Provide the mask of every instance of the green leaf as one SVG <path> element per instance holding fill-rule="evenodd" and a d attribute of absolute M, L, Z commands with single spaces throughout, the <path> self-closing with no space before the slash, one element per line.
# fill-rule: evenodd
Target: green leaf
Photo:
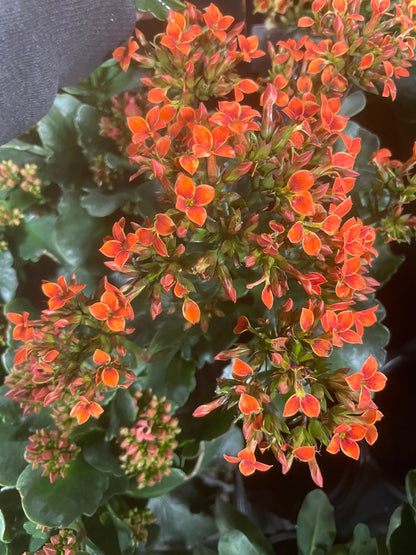
<path fill-rule="evenodd" d="M 411 506 L 416 510 L 416 470 L 412 469 L 407 473 L 405 481 L 406 492 L 407 498 Z"/>
<path fill-rule="evenodd" d="M 254 522 L 250 520 L 247 516 L 238 511 L 234 506 L 218 497 L 215 506 L 215 512 L 216 520 L 219 530 L 222 535 L 227 531 L 241 531 L 251 543 L 258 551 L 258 553 L 263 553 L 266 555 L 274 555 L 274 550 L 272 545 L 267 539 Z M 245 552 L 241 551 L 240 555 Z"/>
<path fill-rule="evenodd" d="M 159 355 L 157 361 L 148 364 L 148 374 L 143 387 L 150 387 L 157 396 L 165 396 L 179 407 L 184 404 L 195 387 L 196 383 L 195 375 L 196 371 L 196 365 L 191 361 L 186 361 L 181 358 L 179 354 L 173 354 L 171 352 L 165 356 Z"/>
<path fill-rule="evenodd" d="M 413 552 L 416 544 L 416 534 L 415 511 L 407 502 L 406 504 L 399 506 L 393 513 L 390 519 L 386 539 L 387 548 L 390 555 L 402 555 Z"/>
<path fill-rule="evenodd" d="M 18 244 L 18 254 L 24 260 L 30 260 L 37 263 L 42 255 L 47 255 L 56 261 L 61 262 L 62 258 L 57 246 L 56 241 L 55 227 L 56 217 L 53 213 L 40 216 L 30 215 L 25 217 L 21 230 L 21 234 L 24 238 Z"/>
<path fill-rule="evenodd" d="M 118 190 L 112 193 L 103 193 L 97 189 L 90 189 L 85 195 L 81 197 L 80 204 L 91 215 L 97 217 L 104 217 L 111 214 L 127 202 L 138 202 L 140 199 L 140 191 L 138 188 L 132 189 L 131 187 L 127 189 Z"/>
<path fill-rule="evenodd" d="M 16 272 L 13 266 L 13 257 L 9 250 L 5 250 L 0 252 L 0 299 L 5 303 L 11 301 L 14 296 L 18 286 L 18 281 Z"/>
<path fill-rule="evenodd" d="M 130 555 L 134 553 L 136 543 L 135 542 L 135 538 L 133 533 L 129 526 L 122 520 L 118 516 L 115 512 L 111 507 L 112 506 L 107 505 L 107 509 L 110 515 L 115 526 L 119 545 L 121 555 Z"/>
<path fill-rule="evenodd" d="M 385 243 L 378 237 L 374 245 L 378 252 L 378 257 L 374 259 L 370 270 L 371 276 L 375 278 L 382 285 L 388 282 L 398 270 L 405 259 L 405 255 L 397 255 L 393 253 L 389 244 Z"/>
<path fill-rule="evenodd" d="M 4 423 L 9 424 L 16 424 L 20 422 L 22 418 L 22 410 L 17 402 L 4 396 L 9 391 L 9 387 L 4 385 L 0 387 L 0 418 Z"/>
<path fill-rule="evenodd" d="M 136 8 L 141 11 L 149 12 L 157 18 L 161 20 L 166 20 L 170 8 L 175 11 L 179 11 L 185 8 L 185 5 L 181 2 L 177 0 L 135 0 L 136 4 Z"/>
<path fill-rule="evenodd" d="M 28 466 L 19 477 L 17 487 L 22 497 L 23 508 L 29 519 L 44 526 L 57 527 L 64 527 L 69 525 L 82 514 L 92 515 L 100 503 L 108 482 L 108 475 L 97 471 L 79 457 L 69 468 L 67 476 L 51 484 L 47 477 L 41 477 L 42 469 L 33 470 Z"/>
<path fill-rule="evenodd" d="M 217 464 L 221 463 L 226 464 L 223 454 L 234 455 L 242 449 L 244 448 L 244 439 L 241 430 L 233 424 L 230 429 L 223 435 L 210 441 L 204 441 L 200 443 L 204 451 L 204 455 L 198 470 L 200 473 L 213 463 Z"/>
<path fill-rule="evenodd" d="M 161 481 L 151 487 L 146 487 L 139 489 L 130 489 L 125 493 L 131 497 L 140 498 L 148 498 L 159 497 L 173 490 L 187 481 L 188 477 L 183 471 L 177 468 L 173 468 L 169 475 L 163 477 Z"/>
<path fill-rule="evenodd" d="M 119 436 L 120 427 L 127 427 L 131 426 L 135 419 L 136 415 L 136 406 L 134 401 L 128 391 L 119 389 L 111 403 L 108 411 L 110 420 L 105 438 L 107 442 Z"/>
<path fill-rule="evenodd" d="M 342 99 L 341 110 L 340 108 L 339 114 L 347 116 L 351 118 L 361 112 L 365 108 L 366 104 L 366 97 L 363 91 L 359 89 L 354 91 L 353 93 L 349 94 Z"/>
<path fill-rule="evenodd" d="M 159 543 L 164 546 L 172 544 L 176 547 L 182 547 L 188 550 L 201 542 L 208 536 L 216 531 L 216 527 L 213 519 L 201 513 L 194 514 L 190 510 L 182 501 L 168 494 L 163 496 L 151 499 L 148 503 L 148 507 L 156 517 L 157 522 L 160 527 L 158 546 L 159 548 Z"/>
<path fill-rule="evenodd" d="M 247 537 L 244 533 L 238 530 L 227 530 L 221 534 L 218 546 L 218 551 L 219 555 L 264 555 L 266 552 L 256 547 Z"/>
<path fill-rule="evenodd" d="M 16 489 L 9 488 L 5 488 L 0 491 L 0 510 L 2 517 L 0 520 L 0 527 L 1 531 L 0 536 L 0 542 L 10 543 L 14 540 L 16 536 L 22 533 L 23 524 L 26 519 L 21 506 L 20 497 Z"/>
<path fill-rule="evenodd" d="M 28 443 L 28 430 L 26 424 L 13 427 L 9 424 L 2 424 L 0 426 L 0 443 L 3 447 L 0 451 L 0 485 L 5 486 L 15 486 L 19 476 L 22 471 L 28 464 L 24 459 L 25 448 Z"/>
<path fill-rule="evenodd" d="M 89 438 L 87 443 L 84 446 L 82 452 L 83 456 L 87 463 L 97 470 L 104 472 L 110 472 L 116 476 L 123 476 L 124 472 L 120 465 L 119 459 L 117 457 L 112 451 L 109 442 L 104 441 L 103 435 Z"/>
<path fill-rule="evenodd" d="M 100 114 L 96 108 L 87 104 L 81 104 L 75 112 L 74 125 L 78 135 L 78 141 L 83 150 L 90 156 L 95 156 L 105 151 L 107 142 L 99 133 L 99 128 Z"/>
<path fill-rule="evenodd" d="M 377 539 L 371 538 L 369 529 L 364 523 L 360 523 L 355 526 L 353 534 L 353 538 L 350 545 L 348 555 L 378 555 Z"/>
<path fill-rule="evenodd" d="M 299 555 L 321 555 L 325 553 L 329 550 L 333 543 L 336 533 L 334 514 L 334 510 L 325 493 L 321 490 L 313 490 L 305 497 L 298 515 L 297 524 L 297 542 Z"/>
<path fill-rule="evenodd" d="M 77 132 L 74 125 L 75 115 L 80 106 L 80 102 L 72 96 L 65 94 L 59 94 L 56 98 L 54 104 L 48 113 L 40 122 L 38 126 L 38 132 L 43 145 L 50 153 L 47 160 L 49 173 L 52 180 L 58 183 L 65 185 L 75 184 L 89 177 L 89 169 L 85 158 L 80 147 L 77 142 Z"/>

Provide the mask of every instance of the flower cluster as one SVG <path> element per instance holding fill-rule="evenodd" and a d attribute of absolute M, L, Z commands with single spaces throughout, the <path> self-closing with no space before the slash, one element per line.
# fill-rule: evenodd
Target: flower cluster
<path fill-rule="evenodd" d="M 28 438 L 30 442 L 26 447 L 25 459 L 32 464 L 32 468 L 35 469 L 40 467 L 44 469 L 42 476 L 48 476 L 51 483 L 55 481 L 60 477 L 65 477 L 71 461 L 75 460 L 80 451 L 79 447 L 69 439 L 67 435 L 57 430 L 52 430 L 40 429 Z"/>
<path fill-rule="evenodd" d="M 132 531 L 134 535 L 136 546 L 147 541 L 148 533 L 147 527 L 155 521 L 155 517 L 152 512 L 148 509 L 141 510 L 135 507 L 128 511 L 127 515 L 122 519 Z"/>
<path fill-rule="evenodd" d="M 10 160 L 0 163 L 0 191 L 6 191 L 18 187 L 22 190 L 36 197 L 41 197 L 41 192 L 42 182 L 37 173 L 39 168 L 34 164 L 26 164 L 21 168 Z"/>
<path fill-rule="evenodd" d="M 413 152 L 411 157 L 403 163 L 398 160 L 391 160 L 391 152 L 384 148 L 373 154 L 372 161 L 377 171 L 376 178 L 372 183 L 371 194 L 367 195 L 368 204 L 371 209 L 371 216 L 379 222 L 378 232 L 384 236 L 386 241 L 410 242 L 412 238 L 416 236 L 416 217 L 410 213 L 403 213 L 404 206 L 416 200 L 416 176 L 414 172 L 416 161 L 416 142 L 413 147 Z"/>
<path fill-rule="evenodd" d="M 39 550 L 32 555 L 76 555 L 78 552 L 77 540 L 73 530 L 67 529 L 59 529 L 58 533 L 50 537 L 49 541 Z M 22 555 L 31 555 L 26 552 Z"/>
<path fill-rule="evenodd" d="M 76 277 L 72 276 L 69 285 L 61 275 L 56 282 L 44 282 L 42 289 L 48 300 L 48 309 L 43 310 L 38 320 L 29 320 L 29 313 L 9 313 L 8 318 L 15 325 L 12 338 L 25 344 L 16 351 L 13 368 L 4 382 L 10 388 L 6 396 L 18 402 L 26 414 L 40 411 L 43 407 L 52 406 L 57 426 L 61 429 L 70 429 L 76 417 L 78 424 L 86 422 L 90 416 L 98 418 L 103 411 L 100 403 L 104 398 L 106 391 L 118 387 L 126 388 L 136 377 L 119 361 L 119 356 L 125 356 L 125 348 L 122 343 L 123 337 L 130 330 L 125 330 L 125 319 L 134 317 L 129 301 L 121 291 L 104 279 L 92 299 L 87 298 L 82 292 L 84 285 L 76 283 Z"/>
<path fill-rule="evenodd" d="M 137 404 L 136 422 L 132 428 L 121 428 L 119 436 L 121 453 L 119 457 L 126 474 L 136 478 L 139 489 L 147 486 L 151 486 L 160 481 L 164 475 L 168 475 L 172 464 L 173 450 L 177 444 L 175 438 L 179 431 L 177 419 L 171 416 L 171 405 L 164 397 L 159 398 L 152 394 L 150 390 L 143 391 L 137 390 L 134 397 Z"/>
<path fill-rule="evenodd" d="M 351 195 L 357 175 L 353 168 L 361 143 L 344 133 L 349 118 L 339 114 L 344 81 L 330 77 L 326 93 L 314 94 L 317 73 L 307 69 L 322 53 L 305 54 L 314 42 L 304 38 L 299 44 L 279 43 L 279 53 L 272 51 L 273 67 L 269 78 L 244 91 L 261 93 L 258 110 L 242 103 L 244 98 L 231 61 L 247 61 L 262 55 L 253 37 L 243 38 L 238 27 L 211 5 L 202 13 L 190 4 L 182 14 L 171 12 L 166 34 L 158 35 L 153 46 L 138 34 L 140 45 L 131 56 L 153 71 L 144 81 L 153 108 L 144 115 L 127 118 L 132 137 L 128 152 L 131 161 L 141 165 L 137 175 L 150 172 L 162 186 L 159 213 L 140 224 L 131 223 L 134 233 L 124 232 L 124 218 L 113 226 L 113 236 L 106 238 L 101 253 L 112 259 L 107 266 L 128 276 L 132 296 L 147 290 L 152 318 L 161 314 L 167 295 L 169 313 L 180 305 L 188 326 L 199 322 L 205 332 L 212 318 L 223 314 L 219 304 L 251 295 L 260 301 L 264 313 L 253 326 L 245 315 L 240 317 L 234 333 L 251 332 L 253 339 L 218 354 L 220 360 L 234 359 L 232 380 L 221 379 L 218 399 L 197 409 L 194 416 L 202 416 L 220 405 L 238 406 L 247 446 L 239 455 L 240 467 L 245 474 L 268 468 L 255 460 L 255 450 L 270 448 L 286 473 L 295 458 L 308 462 L 314 480 L 321 486 L 322 478 L 314 455 L 322 443 L 335 453 L 335 437 L 347 438 L 345 426 L 357 427 L 374 441 L 374 423 L 381 415 L 367 394 L 365 407 L 359 391 L 350 387 L 347 369 L 332 369 L 328 360 L 333 350 L 347 344 L 362 344 L 365 329 L 376 322 L 376 306 L 371 299 L 377 283 L 368 273 L 378 251 L 374 250 L 375 230 L 350 213 L 352 206 Z M 234 100 L 220 100 L 217 105 L 203 103 L 209 95 L 224 96 L 234 91 Z M 217 281 L 210 298 L 203 289 L 205 282 Z M 368 391 L 379 391 L 382 380 L 377 372 L 378 385 L 369 385 Z M 357 451 L 345 449 L 345 440 L 339 447 L 354 458 Z M 348 47 L 336 53 L 344 61 Z M 366 366 L 374 363 L 367 360 L 361 373 L 367 377 Z M 217 58 L 208 46 L 223 54 Z"/>

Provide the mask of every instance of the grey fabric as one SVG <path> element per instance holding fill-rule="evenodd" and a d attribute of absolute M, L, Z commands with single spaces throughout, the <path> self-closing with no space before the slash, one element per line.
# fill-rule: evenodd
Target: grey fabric
<path fill-rule="evenodd" d="M 134 0 L 0 0 L 0 145 L 19 135 L 33 125 L 47 113 L 53 102 L 59 87 L 73 85 L 91 73 L 115 47 L 124 42 L 133 31 L 135 22 L 135 7 Z"/>

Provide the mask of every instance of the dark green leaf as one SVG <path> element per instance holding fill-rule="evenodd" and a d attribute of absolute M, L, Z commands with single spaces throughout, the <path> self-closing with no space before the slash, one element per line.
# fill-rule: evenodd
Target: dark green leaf
<path fill-rule="evenodd" d="M 81 197 L 81 206 L 91 215 L 97 217 L 104 217 L 111 214 L 127 202 L 136 202 L 140 200 L 140 189 L 125 188 L 127 189 L 118 190 L 112 193 L 103 193 L 97 189 L 88 190 L 87 194 Z"/>
<path fill-rule="evenodd" d="M 88 440 L 88 442 L 84 446 L 82 452 L 84 459 L 93 467 L 103 472 L 110 472 L 116 476 L 123 476 L 124 472 L 122 469 L 118 458 L 112 451 L 109 443 L 104 440 L 103 436 L 95 436 Z"/>
<path fill-rule="evenodd" d="M 414 469 L 412 470 L 411 470 L 407 473 L 405 482 L 407 499 L 412 507 L 416 510 L 416 470 Z"/>
<path fill-rule="evenodd" d="M 16 272 L 13 266 L 13 259 L 12 255 L 9 250 L 4 250 L 0 252 L 0 299 L 5 303 L 11 301 L 15 294 L 18 284 Z"/>
<path fill-rule="evenodd" d="M 95 266 L 90 262 L 97 259 L 97 253 L 99 248 L 102 244 L 102 239 L 107 230 L 101 219 L 91 217 L 80 205 L 78 195 L 73 191 L 67 191 L 62 198 L 59 207 L 59 215 L 56 221 L 56 241 L 58 249 L 68 271 L 77 271 L 78 280 L 87 284 L 89 290 L 95 289 L 98 275 L 102 272 L 102 266 L 97 264 Z M 89 271 L 81 272 L 82 268 L 88 268 Z"/>
<path fill-rule="evenodd" d="M 146 487 L 139 489 L 130 489 L 125 493 L 131 497 L 140 498 L 147 498 L 158 497 L 167 493 L 186 482 L 188 480 L 188 476 L 181 470 L 176 468 L 172 468 L 170 475 L 164 476 L 160 482 L 151 487 Z"/>
<path fill-rule="evenodd" d="M 266 552 L 256 547 L 247 537 L 244 533 L 238 530 L 227 530 L 221 534 L 218 546 L 218 551 L 219 555 L 264 555 Z"/>
<path fill-rule="evenodd" d="M 22 471 L 28 464 L 24 459 L 25 448 L 28 443 L 28 430 L 25 425 L 21 425 L 14 427 L 9 424 L 0 423 L 0 443 L 3 447 L 0 451 L 0 485 L 5 486 L 15 486 L 19 476 Z"/>
<path fill-rule="evenodd" d="M 106 441 L 110 441 L 118 436 L 121 427 L 127 427 L 131 426 L 135 419 L 136 415 L 136 406 L 129 392 L 125 390 L 118 390 L 109 407 L 109 416 L 110 420 L 106 435 L 105 437 Z"/>
<path fill-rule="evenodd" d="M 20 475 L 17 483 L 17 487 L 22 497 L 22 505 L 27 516 L 34 522 L 51 527 L 65 527 L 82 514 L 92 515 L 100 503 L 108 482 L 108 475 L 97 471 L 79 457 L 69 468 L 67 476 L 58 480 L 51 485 L 47 477 L 41 477 L 42 469 L 33 470 L 28 466 Z"/>
<path fill-rule="evenodd" d="M 416 544 L 416 533 L 415 510 L 407 503 L 397 508 L 392 515 L 389 524 L 386 540 L 389 555 L 402 555 L 412 553 Z"/>
<path fill-rule="evenodd" d="M 20 497 L 16 489 L 9 488 L 5 488 L 0 491 L 0 510 L 3 516 L 0 520 L 0 530 L 2 527 L 2 531 L 0 535 L 0 542 L 10 543 L 18 535 L 22 533 L 23 524 L 26 519 L 21 506 Z"/>
<path fill-rule="evenodd" d="M 404 261 L 405 257 L 404 255 L 397 255 L 393 253 L 389 244 L 384 243 L 380 238 L 374 245 L 378 252 L 378 257 L 374 259 L 371 269 L 371 276 L 375 278 L 382 285 L 388 282 L 397 271 Z"/>
<path fill-rule="evenodd" d="M 121 555 L 130 555 L 134 552 L 135 548 L 135 538 L 133 533 L 129 526 L 122 520 L 118 516 L 112 508 L 108 504 L 107 509 L 111 517 L 116 530 L 120 551 Z"/>
<path fill-rule="evenodd" d="M 18 254 L 24 260 L 30 260 L 34 262 L 39 261 L 40 257 L 45 254 L 57 261 L 61 262 L 62 258 L 56 244 L 55 223 L 57 218 L 53 213 L 41 216 L 29 215 L 25 217 L 21 230 L 22 241 L 19 241 L 18 248 Z"/>
<path fill-rule="evenodd" d="M 179 407 L 184 404 L 195 387 L 196 381 L 195 376 L 196 368 L 193 362 L 183 360 L 178 354 L 174 355 L 170 353 L 165 356 L 159 355 L 157 361 L 153 362 L 148 365 L 148 376 L 145 380 L 144 387 L 148 387 L 152 389 L 155 394 L 159 396 L 165 396 Z"/>
<path fill-rule="evenodd" d="M 259 553 L 263 553 L 269 555 L 273 555 L 274 551 L 272 545 L 253 521 L 252 521 L 245 515 L 239 512 L 234 506 L 218 497 L 215 506 L 215 514 L 218 527 L 221 534 L 227 531 L 233 531 L 237 530 L 244 533 L 247 538 L 258 551 Z"/>
<path fill-rule="evenodd" d="M 71 96 L 66 94 L 61 94 L 56 97 L 54 104 L 49 112 L 39 123 L 38 130 L 43 145 L 50 153 L 47 160 L 51 179 L 56 182 L 65 185 L 75 184 L 85 179 L 89 174 L 88 166 L 81 149 L 77 142 L 78 137 L 74 124 L 75 114 L 80 106 L 80 102 Z"/>
<path fill-rule="evenodd" d="M 204 540 L 208 536 L 216 531 L 216 527 L 213 519 L 201 513 L 195 514 L 181 501 L 168 494 L 155 498 L 149 500 L 148 507 L 156 517 L 157 522 L 160 527 L 159 539 L 157 548 L 171 544 L 187 549 L 191 548 Z"/>
<path fill-rule="evenodd" d="M 352 540 L 350 546 L 349 550 L 348 555 L 378 555 L 378 551 L 377 542 L 375 538 L 371 538 L 369 529 L 365 524 L 360 523 L 355 526 Z"/>
<path fill-rule="evenodd" d="M 297 540 L 299 555 L 320 555 L 325 553 L 329 550 L 333 543 L 336 533 L 334 514 L 334 510 L 325 493 L 321 490 L 313 490 L 305 497 L 298 515 L 297 522 Z"/>
<path fill-rule="evenodd" d="M 205 441 L 201 442 L 201 447 L 203 450 L 203 457 L 200 465 L 197 472 L 201 472 L 213 463 L 217 464 L 227 464 L 223 456 L 225 454 L 230 455 L 234 455 L 244 448 L 244 439 L 241 430 L 233 424 L 230 429 L 224 434 L 217 438 L 210 441 Z"/>
<path fill-rule="evenodd" d="M 17 402 L 5 397 L 5 395 L 9 389 L 7 386 L 4 385 L 0 387 L 0 419 L 5 423 L 11 424 L 15 424 L 19 423 L 22 417 L 22 410 Z"/>
<path fill-rule="evenodd" d="M 78 108 L 75 114 L 74 125 L 78 134 L 78 141 L 84 151 L 90 156 L 96 156 L 105 150 L 106 146 L 106 142 L 104 138 L 99 135 L 99 125 L 100 115 L 97 109 L 87 104 L 81 104 Z"/>
<path fill-rule="evenodd" d="M 157 18 L 163 20 L 167 18 L 168 12 L 170 8 L 176 11 L 179 11 L 185 8 L 185 5 L 181 2 L 177 0 L 135 0 L 137 9 L 142 11 L 149 12 Z"/>

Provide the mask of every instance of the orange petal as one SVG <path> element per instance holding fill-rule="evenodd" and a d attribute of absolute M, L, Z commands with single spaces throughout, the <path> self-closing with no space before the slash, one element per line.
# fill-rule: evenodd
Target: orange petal
<path fill-rule="evenodd" d="M 344 454 L 356 460 L 358 460 L 360 451 L 358 444 L 354 441 L 349 439 L 344 439 L 340 441 L 341 450 L 345 453 Z"/>
<path fill-rule="evenodd" d="M 119 375 L 118 371 L 114 368 L 110 367 L 111 368 L 105 368 L 102 373 L 102 382 L 109 387 L 116 387 L 119 381 Z"/>
<path fill-rule="evenodd" d="M 361 372 L 358 372 L 354 374 L 349 376 L 345 378 L 348 384 L 352 391 L 358 391 L 361 387 L 363 376 Z"/>
<path fill-rule="evenodd" d="M 195 191 L 194 200 L 196 206 L 204 206 L 210 203 L 213 199 L 215 195 L 215 190 L 212 186 L 206 185 L 201 185 L 196 187 Z"/>
<path fill-rule="evenodd" d="M 332 351 L 332 346 L 330 342 L 324 339 L 316 338 L 318 339 L 314 339 L 311 343 L 311 347 L 314 353 L 322 357 L 329 357 Z"/>
<path fill-rule="evenodd" d="M 377 361 L 376 361 L 372 355 L 370 355 L 363 364 L 361 370 L 362 373 L 364 377 L 368 379 L 370 377 L 377 371 L 378 365 Z"/>
<path fill-rule="evenodd" d="M 307 191 L 302 191 L 304 192 L 298 194 L 291 199 L 290 203 L 293 209 L 299 214 L 307 216 L 311 216 L 315 214 L 314 202 L 311 194 Z"/>
<path fill-rule="evenodd" d="M 247 415 L 260 412 L 261 408 L 259 402 L 253 396 L 243 393 L 240 398 L 239 403 L 239 408 L 242 414 Z"/>
<path fill-rule="evenodd" d="M 286 401 L 284 409 L 283 414 L 284 417 L 288 417 L 292 416 L 298 412 L 300 407 L 300 401 L 297 395 L 295 394 L 294 394 Z"/>
<path fill-rule="evenodd" d="M 300 318 L 300 325 L 302 330 L 305 331 L 311 328 L 314 322 L 314 315 L 312 311 L 310 309 L 302 308 L 302 310 Z"/>
<path fill-rule="evenodd" d="M 185 212 L 190 221 L 191 221 L 199 227 L 203 226 L 206 220 L 207 214 L 205 208 L 198 206 L 191 206 L 186 208 Z"/>
<path fill-rule="evenodd" d="M 250 323 L 247 317 L 245 316 L 240 316 L 238 319 L 237 323 L 233 330 L 234 334 L 240 334 L 249 329 L 250 327 Z"/>
<path fill-rule="evenodd" d="M 249 365 L 245 362 L 237 358 L 233 361 L 232 370 L 233 377 L 237 378 L 236 379 L 240 378 L 244 378 L 253 374 L 253 370 L 250 365 Z"/>
<path fill-rule="evenodd" d="M 197 169 L 199 165 L 199 161 L 197 158 L 190 156 L 182 156 L 179 158 L 179 162 L 183 169 L 185 169 L 189 174 L 193 175 Z"/>
<path fill-rule="evenodd" d="M 97 302 L 90 306 L 89 310 L 93 317 L 101 321 L 106 320 L 109 314 L 109 309 L 107 305 L 101 302 Z"/>
<path fill-rule="evenodd" d="M 188 299 L 184 301 L 182 308 L 182 312 L 185 319 L 190 323 L 195 324 L 200 321 L 200 311 L 199 307 L 196 302 L 191 299 Z"/>
<path fill-rule="evenodd" d="M 301 241 L 303 237 L 303 230 L 302 223 L 299 221 L 293 225 L 289 231 L 287 236 L 290 242 L 295 244 Z"/>
<path fill-rule="evenodd" d="M 338 453 L 340 448 L 340 442 L 339 437 L 338 435 L 334 435 L 326 449 L 329 453 L 334 454 Z"/>
<path fill-rule="evenodd" d="M 307 190 L 311 188 L 314 182 L 314 178 L 312 174 L 307 170 L 300 170 L 296 172 L 289 178 L 288 183 L 289 187 L 292 192 L 299 192 Z"/>
<path fill-rule="evenodd" d="M 182 196 L 186 199 L 189 198 L 193 198 L 195 193 L 195 185 L 193 181 L 188 177 L 181 173 L 180 173 L 177 178 L 175 185 L 175 191 L 178 196 Z"/>
<path fill-rule="evenodd" d="M 315 233 L 309 232 L 304 235 L 302 244 L 304 251 L 308 254 L 312 256 L 316 256 L 318 255 L 322 245 L 321 241 Z"/>
<path fill-rule="evenodd" d="M 239 467 L 240 472 L 245 476 L 249 476 L 255 472 L 255 465 L 251 462 L 244 460 L 240 462 Z"/>
<path fill-rule="evenodd" d="M 314 396 L 310 394 L 306 394 L 305 396 L 300 399 L 300 405 L 303 412 L 306 416 L 312 418 L 317 417 L 320 412 L 320 404 L 318 400 Z"/>
<path fill-rule="evenodd" d="M 93 355 L 93 360 L 95 364 L 99 365 L 109 363 L 111 359 L 110 355 L 103 351 L 99 349 L 96 349 Z"/>
<path fill-rule="evenodd" d="M 385 386 L 387 379 L 385 375 L 380 372 L 376 372 L 375 374 L 366 380 L 366 385 L 370 391 L 377 392 L 382 390 Z"/>
<path fill-rule="evenodd" d="M 306 462 L 312 460 L 315 456 L 315 447 L 311 446 L 303 446 L 297 448 L 293 450 L 293 455 L 294 453 L 295 457 L 304 462 Z"/>

